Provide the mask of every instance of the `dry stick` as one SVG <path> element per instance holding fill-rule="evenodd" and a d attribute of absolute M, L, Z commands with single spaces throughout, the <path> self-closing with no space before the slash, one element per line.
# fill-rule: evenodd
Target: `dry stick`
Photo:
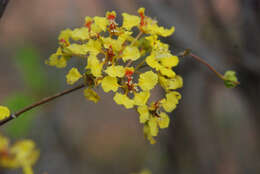
<path fill-rule="evenodd" d="M 22 114 L 26 112 L 31 110 L 32 109 L 41 105 L 49 102 L 55 99 L 70 93 L 85 87 L 87 85 L 83 84 L 80 84 L 82 85 L 79 85 L 75 87 L 64 91 L 56 94 L 52 96 L 48 97 L 45 98 L 35 103 L 31 104 L 31 105 L 26 107 L 19 111 L 14 114 L 12 114 L 7 118 L 3 120 L 0 121 L 0 126 L 1 126 L 10 121 L 18 117 Z"/>

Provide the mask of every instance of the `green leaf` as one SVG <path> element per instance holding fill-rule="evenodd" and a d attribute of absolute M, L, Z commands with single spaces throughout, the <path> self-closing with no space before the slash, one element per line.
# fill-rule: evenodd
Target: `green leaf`
<path fill-rule="evenodd" d="M 225 84 L 227 88 L 232 88 L 236 87 L 239 83 L 237 78 L 236 76 L 236 72 L 234 71 L 229 71 L 231 70 L 227 71 L 226 71 L 224 75 L 224 84 Z"/>

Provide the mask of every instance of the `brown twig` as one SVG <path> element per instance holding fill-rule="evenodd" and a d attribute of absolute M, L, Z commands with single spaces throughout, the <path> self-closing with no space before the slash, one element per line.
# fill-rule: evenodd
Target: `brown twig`
<path fill-rule="evenodd" d="M 191 53 L 189 49 L 186 50 L 178 55 L 182 57 L 189 56 L 199 62 L 203 64 L 209 68 L 209 70 L 210 70 L 216 74 L 219 78 L 225 81 L 227 79 L 223 76 L 225 75 L 223 75 L 216 70 L 214 69 L 216 68 L 214 68 L 204 60 L 200 57 L 192 53 Z M 240 83 L 237 81 L 235 81 L 231 82 L 235 84 L 235 85 L 239 85 Z"/>
<path fill-rule="evenodd" d="M 220 79 L 225 80 L 224 76 L 220 73 L 214 69 L 214 68 L 201 58 L 198 56 L 192 53 L 188 54 L 194 59 L 201 63 L 205 65 L 213 72 L 217 75 Z"/>
<path fill-rule="evenodd" d="M 56 94 L 52 96 L 48 97 L 45 98 L 37 102 L 30 105 L 15 113 L 10 115 L 11 116 L 5 119 L 0 121 L 0 126 L 1 126 L 10 121 L 18 117 L 24 113 L 31 110 L 32 109 L 49 102 L 55 99 L 70 93 L 85 87 L 86 85 L 84 84 L 80 84 L 82 85 L 79 85 L 75 87 L 64 91 Z"/>

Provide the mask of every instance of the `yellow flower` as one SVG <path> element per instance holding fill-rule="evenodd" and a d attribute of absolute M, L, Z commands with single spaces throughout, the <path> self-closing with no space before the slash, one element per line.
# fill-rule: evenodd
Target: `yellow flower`
<path fill-rule="evenodd" d="M 109 66 L 105 71 L 109 76 L 114 77 L 123 77 L 125 74 L 125 68 L 123 66 L 117 65 L 118 66 L 111 65 L 113 66 Z"/>
<path fill-rule="evenodd" d="M 63 55 L 61 47 L 59 47 L 56 52 L 57 53 L 52 54 L 49 58 L 49 60 L 46 60 L 45 63 L 51 66 L 54 66 L 58 68 L 63 68 L 67 66 L 67 59 L 71 58 L 67 56 L 65 56 Z"/>
<path fill-rule="evenodd" d="M 148 121 L 150 119 L 150 115 L 148 107 L 145 105 L 141 105 L 143 106 L 139 106 L 137 109 L 137 110 L 140 115 L 139 119 L 140 121 L 140 123 L 144 123 Z"/>
<path fill-rule="evenodd" d="M 78 28 L 74 29 L 71 33 L 71 38 L 76 41 L 80 40 L 83 41 L 89 39 L 89 33 L 88 28 L 84 27 L 80 28 Z"/>
<path fill-rule="evenodd" d="M 84 90 L 84 95 L 86 98 L 87 99 L 94 102 L 95 103 L 97 103 L 100 99 L 99 95 L 93 90 L 89 88 L 88 88 Z"/>
<path fill-rule="evenodd" d="M 82 76 L 78 70 L 77 68 L 72 68 L 66 76 L 67 82 L 68 84 L 72 85 L 76 82 L 81 78 L 82 78 Z"/>
<path fill-rule="evenodd" d="M 181 76 L 177 75 L 173 78 L 171 78 L 169 79 L 162 76 L 159 76 L 159 82 L 161 85 L 166 91 L 173 90 L 180 88 L 183 86 L 183 80 Z"/>
<path fill-rule="evenodd" d="M 92 40 L 92 39 L 88 41 L 86 45 L 82 45 L 85 46 L 86 51 L 88 51 L 92 54 L 95 54 L 96 55 L 100 53 L 102 49 L 102 45 L 101 47 L 102 44 L 100 40 Z"/>
<path fill-rule="evenodd" d="M 149 55 L 146 59 L 146 63 L 151 67 L 155 69 L 157 71 L 161 69 L 162 67 L 162 65 L 157 61 L 153 55 Z"/>
<path fill-rule="evenodd" d="M 181 97 L 180 93 L 179 93 L 175 91 L 171 92 L 166 94 L 166 99 L 164 99 L 160 102 L 162 102 L 162 105 L 166 112 L 171 112 L 175 109 L 177 104 L 178 104 L 180 99 L 181 99 Z"/>
<path fill-rule="evenodd" d="M 176 74 L 173 70 L 169 68 L 161 67 L 160 69 L 160 73 L 163 75 L 168 77 L 171 78 L 175 77 Z"/>
<path fill-rule="evenodd" d="M 2 120 L 9 117 L 10 116 L 10 112 L 8 108 L 4 106 L 1 106 L 0 104 L 0 120 Z M 1 146 L 1 142 L 0 144 Z"/>
<path fill-rule="evenodd" d="M 145 91 L 145 92 L 136 93 L 134 96 L 134 101 L 135 105 L 142 106 L 140 105 L 145 105 L 148 100 L 150 96 L 150 92 L 149 91 Z"/>
<path fill-rule="evenodd" d="M 74 42 L 74 44 L 70 44 L 70 45 L 64 48 L 64 53 L 71 55 L 86 55 L 88 52 L 89 51 L 87 47 L 86 46 L 86 45 L 75 44 Z"/>
<path fill-rule="evenodd" d="M 69 39 L 71 36 L 72 30 L 70 29 L 65 29 L 64 31 L 63 29 L 58 37 L 59 42 L 60 41 L 63 40 L 67 42 L 68 43 L 69 43 Z"/>
<path fill-rule="evenodd" d="M 93 31 L 98 33 L 102 31 L 106 31 L 107 26 L 108 24 L 108 20 L 104 17 L 100 17 L 96 16 L 95 18 L 94 16 L 94 22 L 95 22 L 93 26 L 92 24 L 92 27 Z"/>
<path fill-rule="evenodd" d="M 151 144 L 155 144 L 156 142 L 156 141 L 151 134 L 151 130 L 148 124 L 146 125 L 144 125 L 143 131 L 145 136 L 150 142 Z"/>
<path fill-rule="evenodd" d="M 134 101 L 130 99 L 125 95 L 124 94 L 116 93 L 114 97 L 114 100 L 117 104 L 125 106 L 126 110 L 127 109 L 133 108 L 134 104 Z"/>
<path fill-rule="evenodd" d="M 18 142 L 11 147 L 10 152 L 11 154 L 15 154 L 15 161 L 16 161 L 18 165 L 25 166 L 30 166 L 34 164 L 37 160 L 39 156 L 39 152 L 35 147 L 35 143 L 33 141 L 29 140 L 23 140 Z"/>
<path fill-rule="evenodd" d="M 126 13 L 124 13 L 122 14 L 123 18 L 123 23 L 122 27 L 128 30 L 130 30 L 134 27 L 139 25 L 140 23 L 140 17 L 134 15 L 130 15 Z"/>
<path fill-rule="evenodd" d="M 179 62 L 179 60 L 177 56 L 174 56 L 169 53 L 170 54 L 166 54 L 165 57 L 159 59 L 162 65 L 165 67 L 171 68 L 177 66 Z"/>
<path fill-rule="evenodd" d="M 119 86 L 117 82 L 117 78 L 109 76 L 107 76 L 102 80 L 101 85 L 102 87 L 105 92 L 109 92 L 111 90 L 115 92 L 116 92 Z"/>
<path fill-rule="evenodd" d="M 161 116 L 157 118 L 157 120 L 158 124 L 161 129 L 167 128 L 169 125 L 170 120 L 168 115 L 166 113 L 162 112 L 158 115 Z"/>
<path fill-rule="evenodd" d="M 96 77 L 101 77 L 102 75 L 103 63 L 100 63 L 100 62 L 96 56 L 96 54 L 91 52 L 89 56 L 88 57 L 88 63 L 86 67 L 86 69 L 90 69 L 91 73 Z"/>
<path fill-rule="evenodd" d="M 166 29 L 163 27 L 157 26 L 159 25 L 152 24 L 151 26 L 150 24 L 148 28 L 152 31 L 151 32 L 159 35 L 165 37 L 167 37 L 173 34 L 175 30 L 175 27 L 172 26 L 170 29 Z"/>
<path fill-rule="evenodd" d="M 119 52 L 122 48 L 122 46 L 124 42 L 125 41 L 121 39 L 121 41 L 118 37 L 118 39 L 113 39 L 109 37 L 103 38 L 105 37 L 100 38 L 102 39 L 104 46 L 104 48 L 108 49 L 112 46 L 113 51 L 115 51 Z"/>
<path fill-rule="evenodd" d="M 165 29 L 164 27 L 158 26 L 157 21 L 152 19 L 144 14 L 145 13 L 145 9 L 144 8 L 140 8 L 138 11 L 141 17 L 140 29 L 144 32 L 148 34 L 155 35 L 159 35 L 165 37 L 172 35 L 175 30 L 174 26 L 169 29 Z"/>
<path fill-rule="evenodd" d="M 129 46 L 125 47 L 125 48 L 122 55 L 123 61 L 126 62 L 127 60 L 131 60 L 134 61 L 138 59 L 140 57 L 140 53 L 138 48 L 134 46 Z"/>
<path fill-rule="evenodd" d="M 140 75 L 138 84 L 141 88 L 143 91 L 147 91 L 153 89 L 155 85 L 156 85 L 158 81 L 158 77 L 155 73 L 151 71 L 148 71 Z"/>
<path fill-rule="evenodd" d="M 119 34 L 121 35 L 119 35 L 117 40 L 123 44 L 126 40 L 127 41 L 132 42 L 134 39 L 135 38 L 131 36 L 133 32 L 129 31 L 125 31 L 121 33 Z"/>
<path fill-rule="evenodd" d="M 63 68 L 67 66 L 67 62 L 66 58 L 62 56 L 63 57 L 61 57 L 55 53 L 51 55 L 49 59 L 50 60 L 46 60 L 45 63 L 51 66 L 56 66 L 58 68 Z"/>

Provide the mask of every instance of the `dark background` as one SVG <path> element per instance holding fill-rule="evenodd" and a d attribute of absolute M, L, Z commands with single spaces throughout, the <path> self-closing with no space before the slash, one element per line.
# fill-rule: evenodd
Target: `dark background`
<path fill-rule="evenodd" d="M 240 174 L 244 173 L 255 174 L 260 172 L 260 106 L 259 102 L 260 76 L 260 0 L 121 0 L 44 0 L 39 1 L 27 0 L 11 0 L 4 14 L 0 20 L 0 104 L 5 104 L 16 110 L 38 99 L 69 87 L 65 83 L 65 75 L 68 69 L 60 70 L 47 66 L 43 63 L 57 47 L 57 39 L 60 29 L 78 27 L 83 24 L 85 16 L 104 16 L 107 10 L 115 10 L 119 13 L 124 12 L 137 14 L 137 9 L 142 6 L 146 8 L 147 14 L 157 19 L 160 25 L 169 27 L 173 25 L 176 29 L 175 34 L 165 40 L 170 46 L 172 51 L 177 54 L 187 48 L 191 49 L 221 72 L 231 69 L 236 71 L 241 85 L 234 89 L 227 89 L 217 77 L 205 67 L 188 58 L 183 59 L 176 70 L 184 79 L 184 86 L 181 92 L 183 97 L 178 107 L 171 115 L 171 123 L 169 128 L 160 132 L 157 144 L 151 145 L 143 138 L 142 127 L 138 122 L 138 115 L 132 110 L 126 110 L 122 107 L 114 104 L 111 93 L 105 95 L 100 89 L 102 100 L 97 104 L 86 101 L 81 91 L 76 92 L 29 113 L 1 128 L 1 132 L 15 140 L 30 138 L 34 140 L 41 151 L 41 156 L 34 168 L 37 174 L 47 173 L 52 174 L 61 173 L 65 174 L 82 173 L 99 174 L 103 173 L 120 174 L 127 174 L 147 168 L 154 174 L 167 174 L 171 173 L 182 174 Z M 18 173 L 22 171 L 0 169 L 0 173 Z"/>

